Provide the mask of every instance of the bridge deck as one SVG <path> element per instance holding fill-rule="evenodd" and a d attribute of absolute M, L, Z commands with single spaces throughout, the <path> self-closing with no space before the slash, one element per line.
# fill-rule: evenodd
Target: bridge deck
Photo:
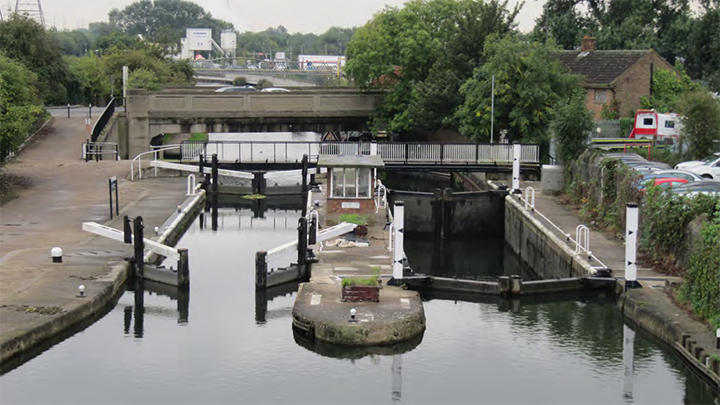
<path fill-rule="evenodd" d="M 501 168 L 510 169 L 513 162 L 513 144 L 401 143 L 396 142 L 380 143 L 342 142 L 254 142 L 232 141 L 184 141 L 181 146 L 182 161 L 197 161 L 200 155 L 207 156 L 217 154 L 219 162 L 225 166 L 229 165 L 242 166 L 275 165 L 287 167 L 301 164 L 303 154 L 308 156 L 312 165 L 316 165 L 319 155 L 364 155 L 377 154 L 381 156 L 388 170 L 408 169 L 433 170 L 495 171 Z M 524 167 L 536 168 L 540 165 L 539 146 L 534 144 L 523 144 L 521 148 L 520 164 Z"/>

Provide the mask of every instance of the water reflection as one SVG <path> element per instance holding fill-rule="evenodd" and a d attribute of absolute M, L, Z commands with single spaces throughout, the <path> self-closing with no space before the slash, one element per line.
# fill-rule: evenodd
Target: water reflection
<path fill-rule="evenodd" d="M 282 285 L 268 288 L 264 290 L 255 290 L 255 318 L 256 324 L 261 325 L 266 323 L 268 319 L 292 318 L 292 308 L 290 307 L 276 308 L 269 311 L 268 308 L 268 303 L 276 298 L 281 297 L 291 296 L 298 290 L 299 282 L 291 282 Z"/>

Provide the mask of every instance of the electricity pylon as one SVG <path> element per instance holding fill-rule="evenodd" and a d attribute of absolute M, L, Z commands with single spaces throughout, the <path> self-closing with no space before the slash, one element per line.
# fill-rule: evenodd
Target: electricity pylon
<path fill-rule="evenodd" d="M 41 4 L 41 0 L 16 0 L 15 14 L 25 15 L 36 20 L 45 28 L 45 22 Z"/>

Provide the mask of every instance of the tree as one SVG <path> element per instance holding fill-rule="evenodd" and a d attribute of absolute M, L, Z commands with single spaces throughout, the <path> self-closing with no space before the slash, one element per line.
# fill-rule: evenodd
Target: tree
<path fill-rule="evenodd" d="M 703 89 L 699 89 L 695 91 L 685 93 L 678 103 L 679 108 L 678 110 L 682 115 L 683 128 L 682 131 L 685 138 L 689 143 L 689 154 L 692 159 L 701 159 L 706 157 L 715 151 L 717 147 L 716 142 L 720 141 L 720 101 L 714 98 L 709 91 Z"/>
<path fill-rule="evenodd" d="M 4 164 L 9 156 L 17 151 L 22 142 L 26 139 L 34 124 L 40 116 L 43 110 L 38 97 L 35 85 L 38 80 L 36 75 L 22 64 L 0 53 L 0 164 Z"/>
<path fill-rule="evenodd" d="M 0 22 L 0 51 L 5 53 L 7 57 L 17 60 L 37 75 L 39 92 L 47 104 L 64 104 L 67 100 L 64 85 L 68 77 L 69 70 L 67 64 L 63 58 L 60 45 L 37 21 L 14 13 L 10 18 Z"/>
<path fill-rule="evenodd" d="M 583 90 L 576 90 L 570 98 L 558 102 L 550 126 L 552 132 L 557 146 L 558 156 L 562 162 L 569 162 L 573 160 L 578 156 L 586 149 L 589 136 L 594 125 L 593 118 L 593 114 L 586 108 L 585 103 L 586 92 Z"/>
<path fill-rule="evenodd" d="M 720 92 L 720 5 L 712 9 L 708 10 L 703 16 L 698 19 L 690 36 L 686 38 L 688 45 L 688 55 L 687 64 L 691 76 L 696 78 L 701 77 L 705 79 L 708 83 L 708 87 L 716 92 Z"/>
<path fill-rule="evenodd" d="M 191 1 L 181 0 L 140 0 L 129 5 L 121 10 L 117 9 L 111 10 L 109 14 L 109 26 L 113 27 L 131 37 L 142 36 L 145 40 L 155 43 L 161 42 L 166 45 L 180 43 L 180 39 L 184 36 L 187 28 L 194 27 L 212 28 L 215 42 L 220 43 L 220 35 L 222 30 L 234 28 L 231 23 L 213 18 L 211 14 L 207 12 L 200 6 Z"/>
<path fill-rule="evenodd" d="M 505 33 L 514 29 L 514 21 L 518 8 L 508 11 L 506 1 L 493 0 L 485 2 L 466 0 L 412 0 L 401 9 L 388 7 L 355 33 L 347 48 L 348 60 L 345 71 L 363 91 L 382 88 L 389 92 L 374 119 L 376 126 L 386 126 L 387 131 L 406 132 L 415 129 L 440 127 L 445 117 L 450 116 L 460 102 L 457 91 L 462 83 L 471 75 L 474 68 L 482 63 L 482 53 L 485 37 L 492 33 Z"/>
<path fill-rule="evenodd" d="M 680 73 L 680 78 L 669 70 L 657 69 L 653 72 L 653 93 L 651 97 L 643 96 L 641 99 L 641 107 L 645 109 L 654 109 L 659 112 L 664 113 L 674 111 L 677 101 L 684 92 L 692 90 L 695 87 L 686 73 L 682 65 L 676 62 L 675 67 Z"/>
<path fill-rule="evenodd" d="M 160 82 L 158 76 L 155 72 L 145 68 L 141 68 L 134 70 L 129 74 L 128 79 L 128 88 L 141 88 L 146 89 L 152 91 L 158 91 L 161 87 Z"/>
<path fill-rule="evenodd" d="M 491 80 L 495 76 L 494 128 L 496 132 L 507 131 L 507 140 L 512 141 L 547 143 L 547 132 L 556 104 L 572 95 L 582 80 L 581 76 L 565 73 L 555 55 L 556 49 L 552 43 L 544 44 L 523 42 L 515 36 L 509 35 L 503 38 L 493 35 L 486 41 L 484 55 L 487 63 L 475 70 L 474 75 L 464 83 L 460 89 L 464 102 L 456 112 L 455 117 L 460 125 L 460 133 L 480 141 L 490 140 L 491 116 Z"/>

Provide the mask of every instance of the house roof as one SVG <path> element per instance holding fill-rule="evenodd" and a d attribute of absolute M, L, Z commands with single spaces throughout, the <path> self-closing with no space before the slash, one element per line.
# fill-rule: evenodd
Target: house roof
<path fill-rule="evenodd" d="M 577 50 L 570 51 L 560 51 L 559 56 L 561 63 L 573 73 L 584 76 L 586 85 L 607 86 L 611 85 L 614 81 L 643 57 L 653 51 L 649 50 L 595 50 L 584 52 Z"/>

